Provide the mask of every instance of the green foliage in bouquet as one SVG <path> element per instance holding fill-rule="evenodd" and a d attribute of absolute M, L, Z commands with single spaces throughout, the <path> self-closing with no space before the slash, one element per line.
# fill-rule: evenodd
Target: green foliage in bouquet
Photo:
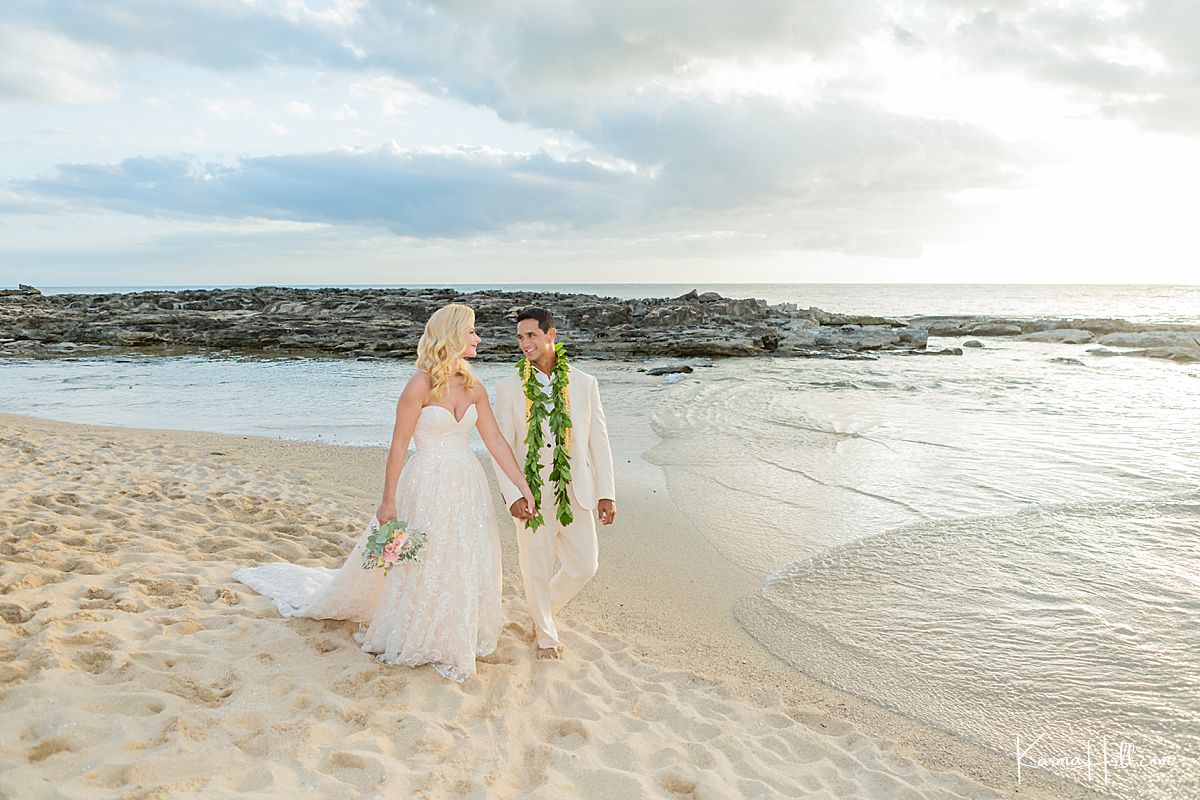
<path fill-rule="evenodd" d="M 401 520 L 391 520 L 380 527 L 373 518 L 372 522 L 376 527 L 368 536 L 364 545 L 364 569 L 383 568 L 385 576 L 396 563 L 406 561 L 419 562 L 418 553 L 425 543 L 426 534 L 422 531 L 408 527 L 407 523 Z"/>

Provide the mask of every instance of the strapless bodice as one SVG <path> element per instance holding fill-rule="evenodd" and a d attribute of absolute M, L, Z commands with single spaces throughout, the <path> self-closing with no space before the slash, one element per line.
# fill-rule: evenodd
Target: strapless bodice
<path fill-rule="evenodd" d="M 417 452 L 470 450 L 468 437 L 477 415 L 476 405 L 472 404 L 465 412 L 461 420 L 456 420 L 452 412 L 443 406 L 435 405 L 428 405 L 422 408 L 414 432 L 413 442 L 414 448 Z"/>

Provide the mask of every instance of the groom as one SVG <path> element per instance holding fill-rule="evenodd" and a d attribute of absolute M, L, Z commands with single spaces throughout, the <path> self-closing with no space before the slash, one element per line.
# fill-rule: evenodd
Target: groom
<path fill-rule="evenodd" d="M 533 487 L 540 475 L 540 507 L 530 510 L 521 494 L 498 466 L 495 470 L 499 486 L 516 524 L 520 568 L 538 647 L 538 658 L 561 658 L 562 648 L 553 616 L 594 576 L 598 566 L 598 543 L 593 509 L 605 526 L 613 522 L 616 512 L 613 462 L 596 378 L 568 364 L 561 346 L 557 344 L 554 315 L 542 307 L 527 307 L 517 314 L 517 340 L 523 355 L 519 374 L 500 382 L 495 389 L 494 409 L 499 427 Z M 562 566 L 552 573 L 556 555 Z M 536 452 L 530 453 L 530 443 L 538 445 Z"/>

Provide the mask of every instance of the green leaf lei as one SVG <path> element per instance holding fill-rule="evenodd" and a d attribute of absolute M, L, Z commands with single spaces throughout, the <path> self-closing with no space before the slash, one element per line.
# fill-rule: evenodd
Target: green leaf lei
<path fill-rule="evenodd" d="M 571 479 L 569 456 L 571 422 L 568 390 L 568 361 L 562 343 L 555 343 L 556 364 L 551 374 L 550 384 L 552 407 L 548 412 L 542 403 L 547 399 L 535 375 L 536 367 L 526 358 L 520 359 L 515 365 L 523 381 L 526 404 L 527 435 L 525 441 L 528 447 L 524 472 L 538 510 L 535 517 L 526 521 L 526 527 L 534 531 L 545 524 L 541 511 L 542 485 L 540 454 L 544 444 L 542 423 L 547 417 L 555 442 L 550 480 L 554 482 L 558 522 L 565 526 L 574 520 L 566 487 Z"/>

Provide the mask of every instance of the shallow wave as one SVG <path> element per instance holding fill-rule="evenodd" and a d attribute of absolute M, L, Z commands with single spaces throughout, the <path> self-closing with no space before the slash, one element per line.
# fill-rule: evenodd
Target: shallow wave
<path fill-rule="evenodd" d="M 1194 645 L 1200 617 L 1200 552 L 1193 543 L 1200 526 L 1200 491 L 1149 499 L 1039 505 L 1011 514 L 916 523 L 851 542 L 783 568 L 737 608 L 738 621 L 767 648 L 809 675 L 1002 753 L 1011 753 L 1017 735 L 1028 743 L 1040 735 L 1037 756 L 1075 756 L 1104 740 L 1130 743 L 1145 760 L 1109 772 L 1107 788 L 1119 796 L 1177 798 L 1198 796 L 1195 760 L 1200 751 L 1200 653 Z M 1174 765 L 1150 766 L 1149 758 L 1174 759 Z M 1080 775 L 1064 769 L 1064 776 L 1080 781 Z"/>

